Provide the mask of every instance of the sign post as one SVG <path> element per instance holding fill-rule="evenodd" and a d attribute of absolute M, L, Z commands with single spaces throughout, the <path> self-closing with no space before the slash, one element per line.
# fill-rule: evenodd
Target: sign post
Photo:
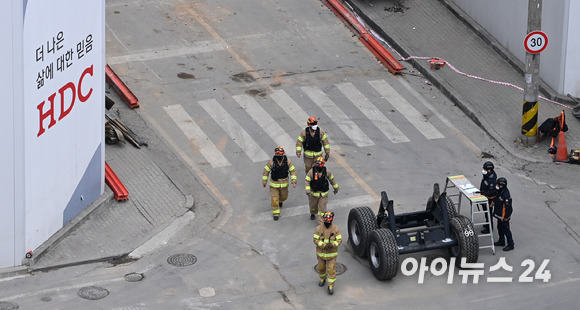
<path fill-rule="evenodd" d="M 526 50 L 526 68 L 522 120 L 521 130 L 522 136 L 522 141 L 525 146 L 530 146 L 534 144 L 537 139 L 538 97 L 540 61 L 540 54 L 546 47 L 548 43 L 548 37 L 542 32 L 537 30 L 541 28 L 542 0 L 529 0 L 528 9 L 528 27 L 527 25 L 528 34 L 524 40 L 524 46 Z"/>

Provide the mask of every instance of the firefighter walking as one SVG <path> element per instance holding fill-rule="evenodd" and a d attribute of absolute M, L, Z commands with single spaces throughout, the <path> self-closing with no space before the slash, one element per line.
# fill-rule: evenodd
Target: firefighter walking
<path fill-rule="evenodd" d="M 283 203 L 288 197 L 288 192 L 289 180 L 288 176 L 290 173 L 290 178 L 293 187 L 296 187 L 297 177 L 295 168 L 290 159 L 285 154 L 284 149 L 279 145 L 275 150 L 275 154 L 273 158 L 269 160 L 264 168 L 262 182 L 263 187 L 265 188 L 270 174 L 270 186 L 271 204 L 273 216 L 273 219 L 277 221 L 280 216 L 280 207 L 282 207 Z"/>
<path fill-rule="evenodd" d="M 310 117 L 307 121 L 307 127 L 301 133 L 298 138 L 296 144 L 296 154 L 299 159 L 303 151 L 304 155 L 305 173 L 307 173 L 311 169 L 315 159 L 321 156 L 323 152 L 321 148 L 324 148 L 325 154 L 325 160 L 328 160 L 330 153 L 330 147 L 327 136 L 322 129 L 318 127 L 318 119 L 314 117 Z"/>
<path fill-rule="evenodd" d="M 314 163 L 314 167 L 308 171 L 305 180 L 305 186 L 306 194 L 309 199 L 310 219 L 314 220 L 317 213 L 319 216 L 319 223 L 322 223 L 322 217 L 327 209 L 328 196 L 330 185 L 331 184 L 334 190 L 334 194 L 338 194 L 339 187 L 334 178 L 334 176 L 325 166 L 325 161 L 322 157 L 318 157 Z"/>
<path fill-rule="evenodd" d="M 335 266 L 338 253 L 338 248 L 342 242 L 342 236 L 340 230 L 337 225 L 333 224 L 334 212 L 326 212 L 323 216 L 323 224 L 318 225 L 316 229 L 315 229 L 313 241 L 316 246 L 316 253 L 318 261 L 318 271 L 320 279 L 319 284 L 320 288 L 324 286 L 326 281 L 328 281 L 328 291 L 330 295 L 334 293 L 333 289 L 336 278 Z"/>

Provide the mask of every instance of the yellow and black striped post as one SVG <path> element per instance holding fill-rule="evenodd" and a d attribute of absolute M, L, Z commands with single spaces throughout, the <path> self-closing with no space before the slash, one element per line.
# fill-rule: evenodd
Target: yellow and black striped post
<path fill-rule="evenodd" d="M 538 101 L 531 102 L 524 100 L 523 105 L 522 124 L 522 128 L 521 133 L 526 136 L 537 136 L 537 130 L 538 108 Z"/>

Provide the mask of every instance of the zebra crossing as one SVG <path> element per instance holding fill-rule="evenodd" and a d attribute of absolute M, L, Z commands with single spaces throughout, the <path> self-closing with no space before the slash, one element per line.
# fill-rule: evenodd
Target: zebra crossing
<path fill-rule="evenodd" d="M 272 116 L 265 108 L 264 104 L 247 94 L 232 95 L 232 100 L 241 108 L 231 113 L 227 111 L 226 104 L 214 99 L 201 100 L 193 103 L 193 108 L 201 107 L 210 117 L 229 137 L 246 156 L 254 163 L 267 161 L 270 157 L 270 149 L 277 145 L 281 145 L 292 155 L 298 133 L 304 128 L 306 119 L 310 116 L 296 100 L 296 91 L 305 96 L 326 114 L 324 127 L 328 132 L 329 121 L 344 132 L 344 137 L 351 140 L 354 146 L 361 148 L 377 145 L 357 124 L 362 121 L 352 119 L 352 114 L 344 111 L 351 111 L 354 105 L 365 118 L 364 123 L 370 123 L 392 143 L 408 143 L 412 140 L 386 115 L 378 107 L 388 105 L 397 111 L 418 131 L 429 141 L 446 137 L 410 103 L 386 81 L 381 79 L 367 81 L 368 85 L 359 85 L 360 87 L 374 90 L 377 94 L 366 94 L 350 81 L 333 85 L 339 91 L 329 94 L 315 86 L 304 86 L 286 90 L 276 89 L 267 95 L 268 104 L 273 103 L 287 115 Z M 166 113 L 185 136 L 213 168 L 232 166 L 230 162 L 219 148 L 203 130 L 203 124 L 198 124 L 180 104 L 163 107 Z M 263 148 L 241 124 L 240 110 L 247 114 L 253 121 L 274 143 Z M 295 133 L 296 137 L 290 135 L 283 127 L 296 127 Z M 336 100 L 337 93 L 347 99 Z M 425 109 L 424 100 L 418 102 L 424 106 L 419 109 Z M 416 98 L 421 95 L 415 92 L 411 94 Z M 288 124 L 286 120 L 292 120 L 294 124 Z M 377 133 L 373 132 L 371 136 L 376 137 Z M 336 132 L 331 138 L 337 138 Z M 415 91 L 407 87 L 407 91 Z M 369 130 L 368 124 L 365 128 Z"/>

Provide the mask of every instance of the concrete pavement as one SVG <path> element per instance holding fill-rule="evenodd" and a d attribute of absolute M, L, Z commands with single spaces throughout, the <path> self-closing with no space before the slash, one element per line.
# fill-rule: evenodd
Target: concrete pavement
<path fill-rule="evenodd" d="M 130 145 L 106 145 L 106 160 L 130 192 L 129 201 L 116 202 L 108 188 L 102 197 L 33 253 L 33 259 L 22 266 L 0 270 L 0 277 L 90 262 L 118 259 L 130 253 L 167 228 L 177 219 L 193 209 L 194 200 L 172 176 L 171 169 L 156 159 L 155 151 L 147 147 L 137 149 Z M 509 63 L 513 57 L 502 55 L 502 49 L 488 36 L 470 26 L 468 18 L 446 1 L 405 1 L 409 8 L 400 13 L 385 10 L 383 1 L 371 6 L 372 1 L 347 1 L 361 18 L 396 49 L 404 57 L 414 56 L 437 57 L 444 59 L 461 71 L 493 80 L 523 85 L 523 74 Z M 447 65 L 439 70 L 431 70 L 427 60 L 410 60 L 407 64 L 409 74 L 418 71 L 452 100 L 477 124 L 483 128 L 510 153 L 517 158 L 531 162 L 547 162 L 552 161 L 547 152 L 550 143 L 548 138 L 532 147 L 525 147 L 519 144 L 523 93 L 513 88 L 469 78 L 455 72 Z M 565 103 L 565 107 L 541 100 L 538 122 L 558 115 L 563 108 L 566 112 L 569 130 L 566 134 L 568 148 L 580 148 L 580 123 L 571 114 L 572 103 Z M 139 113 L 131 112 L 117 96 L 114 108 L 120 111 L 121 118 Z M 553 97 L 554 93 L 544 87 L 544 96 Z"/>

